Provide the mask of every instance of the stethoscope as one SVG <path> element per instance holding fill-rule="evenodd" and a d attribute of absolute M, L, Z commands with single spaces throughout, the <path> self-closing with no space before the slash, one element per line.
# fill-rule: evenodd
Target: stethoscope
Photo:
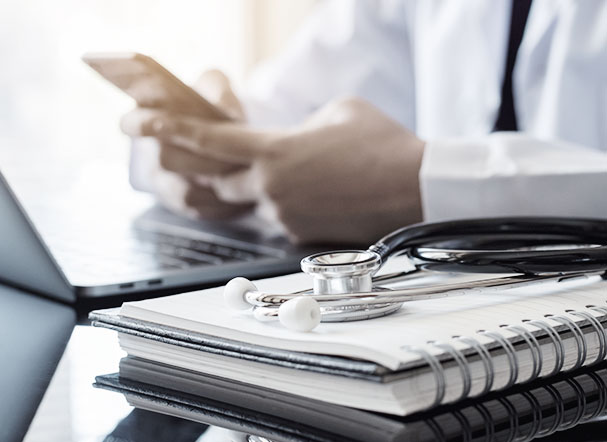
<path fill-rule="evenodd" d="M 255 318 L 262 321 L 277 319 L 287 328 L 296 331 L 311 331 L 321 322 L 338 322 L 368 319 L 384 316 L 398 311 L 404 302 L 438 298 L 468 293 L 472 289 L 516 286 L 596 274 L 605 275 L 607 268 L 607 221 L 594 219 L 518 217 L 462 220 L 411 225 L 392 232 L 365 250 L 350 250 L 332 251 L 310 255 L 301 261 L 302 270 L 313 277 L 313 289 L 289 294 L 275 294 L 258 291 L 255 285 L 244 278 L 235 278 L 226 285 L 224 295 L 226 303 L 234 309 L 252 309 Z M 507 273 L 508 275 L 477 280 L 391 289 L 380 285 L 394 280 L 411 278 L 414 273 L 423 272 L 442 271 L 464 273 Z M 406 254 L 414 269 L 373 278 L 388 258 Z"/>

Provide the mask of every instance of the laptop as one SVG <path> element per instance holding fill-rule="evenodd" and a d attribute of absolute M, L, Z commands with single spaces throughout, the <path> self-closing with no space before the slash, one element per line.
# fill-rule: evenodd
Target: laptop
<path fill-rule="evenodd" d="M 176 291 L 180 288 L 192 289 L 223 283 L 236 276 L 259 278 L 298 271 L 301 258 L 317 249 L 292 246 L 283 236 L 264 231 L 264 224 L 252 217 L 231 221 L 197 221 L 185 219 L 153 204 L 148 198 L 142 203 L 141 196 L 131 189 L 109 190 L 111 197 L 106 199 L 93 211 L 83 209 L 87 198 L 72 201 L 64 195 L 49 196 L 49 192 L 38 191 L 47 206 L 35 217 L 29 216 L 5 177 L 0 175 L 0 281 L 21 288 L 69 302 L 74 302 L 79 298 L 117 296 L 139 292 Z M 88 218 L 79 215 L 87 213 Z"/>

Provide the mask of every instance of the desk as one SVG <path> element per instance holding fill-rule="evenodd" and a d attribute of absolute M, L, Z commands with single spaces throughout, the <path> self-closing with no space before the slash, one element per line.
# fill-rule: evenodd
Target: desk
<path fill-rule="evenodd" d="M 114 332 L 83 325 L 75 325 L 75 312 L 69 307 L 12 289 L 0 286 L 0 318 L 2 322 L 2 336 L 18 341 L 19 345 L 5 346 L 7 341 L 3 339 L 3 352 L 11 351 L 12 356 L 3 361 L 0 382 L 3 401 L 0 401 L 0 442 L 19 440 L 26 431 L 25 442 L 58 441 L 80 442 L 85 441 L 166 441 L 247 441 L 247 436 L 229 430 L 135 409 L 129 406 L 121 394 L 93 388 L 92 384 L 96 375 L 116 372 L 119 360 L 124 354 L 120 349 Z M 607 421 L 582 425 L 541 440 L 548 441 L 594 441 L 607 440 Z M 52 380 L 30 426 L 31 416 L 52 376 Z"/>
<path fill-rule="evenodd" d="M 20 439 L 26 431 L 37 405 L 42 397 L 54 372 L 76 320 L 75 311 L 70 307 L 11 288 L 0 285 L 0 437 L 0 441 Z"/>

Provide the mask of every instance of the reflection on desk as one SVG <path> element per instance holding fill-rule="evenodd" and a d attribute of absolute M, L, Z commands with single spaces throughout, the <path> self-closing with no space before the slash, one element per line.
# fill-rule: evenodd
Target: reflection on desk
<path fill-rule="evenodd" d="M 0 285 L 0 355 L 2 359 L 0 367 L 0 441 L 17 441 L 22 439 L 49 382 L 64 349 L 76 320 L 76 315 L 72 308 L 16 289 Z M 3 249 L 1 253 L 11 253 Z"/>
<path fill-rule="evenodd" d="M 116 370 L 123 352 L 115 346 L 115 333 L 96 330 L 86 326 L 76 326 L 73 330 L 71 337 L 49 387 L 46 392 L 25 438 L 25 442 L 35 442 L 62 441 L 73 442 L 99 440 L 112 431 L 118 422 L 130 413 L 131 407 L 121 398 L 91 388 L 91 381 L 99 370 Z"/>

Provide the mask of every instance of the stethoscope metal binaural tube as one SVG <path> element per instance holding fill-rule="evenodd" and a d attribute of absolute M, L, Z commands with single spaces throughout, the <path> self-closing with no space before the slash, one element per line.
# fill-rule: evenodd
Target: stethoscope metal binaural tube
<path fill-rule="evenodd" d="M 347 250 L 322 253 L 309 256 L 302 260 L 302 270 L 313 276 L 314 284 L 312 293 L 274 294 L 259 292 L 253 284 L 243 278 L 236 278 L 226 285 L 225 297 L 229 306 L 241 309 L 253 307 L 254 316 L 260 320 L 278 319 L 288 328 L 300 331 L 312 330 L 320 321 L 346 321 L 368 319 L 392 313 L 400 308 L 403 302 L 424 299 L 440 298 L 464 293 L 475 288 L 509 287 L 592 274 L 602 274 L 607 268 L 607 222 L 600 220 L 557 218 L 508 218 L 502 219 L 464 220 L 441 223 L 412 225 L 391 233 L 365 251 Z M 373 286 L 373 276 L 388 257 L 406 253 L 419 269 L 429 268 L 442 270 L 479 273 L 510 273 L 506 276 L 437 286 L 389 290 Z M 443 243 L 450 247 L 432 247 Z M 399 276 L 408 276 L 411 272 L 403 272 Z"/>
<path fill-rule="evenodd" d="M 560 274 L 532 275 L 515 275 L 451 284 L 427 287 L 416 287 L 391 290 L 336 294 L 278 294 L 261 292 L 249 281 L 243 278 L 236 278 L 229 282 L 224 293 L 227 302 L 233 309 L 248 309 L 252 307 L 255 318 L 261 321 L 279 319 L 284 326 L 295 331 L 309 331 L 316 327 L 320 321 L 337 322 L 369 319 L 391 313 L 399 309 L 404 302 L 443 298 L 462 295 L 479 288 L 487 289 L 503 287 L 517 287 L 544 282 L 602 275 L 603 271 L 575 272 L 564 275 Z M 328 317 L 321 318 L 322 314 Z"/>

